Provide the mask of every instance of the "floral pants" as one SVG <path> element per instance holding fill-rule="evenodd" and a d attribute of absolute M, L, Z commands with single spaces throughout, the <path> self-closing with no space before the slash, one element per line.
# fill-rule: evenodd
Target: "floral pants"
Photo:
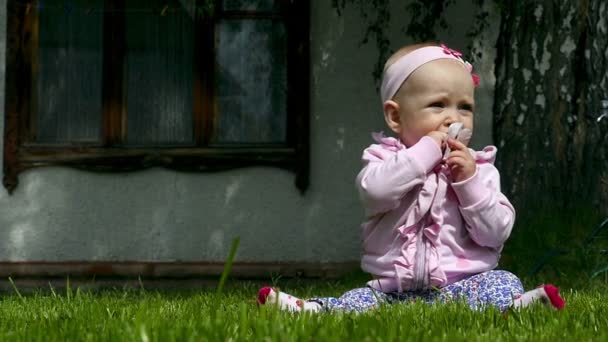
<path fill-rule="evenodd" d="M 493 270 L 472 276 L 438 289 L 418 291 L 394 292 L 385 293 L 369 287 L 353 289 L 338 298 L 330 297 L 308 299 L 322 305 L 324 311 L 354 311 L 361 312 L 372 309 L 382 303 L 390 304 L 420 300 L 427 303 L 446 302 L 453 300 L 465 300 L 473 310 L 480 309 L 488 305 L 496 307 L 502 312 L 511 306 L 515 297 L 523 293 L 523 286 L 518 277 L 509 272 L 500 270 Z"/>

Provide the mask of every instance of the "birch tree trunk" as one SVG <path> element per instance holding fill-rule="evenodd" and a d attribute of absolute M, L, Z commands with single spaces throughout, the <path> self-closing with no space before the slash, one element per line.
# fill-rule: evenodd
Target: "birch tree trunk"
<path fill-rule="evenodd" d="M 496 74 L 497 78 L 494 108 L 494 137 L 499 149 L 497 165 L 501 173 L 503 188 L 520 214 L 526 215 L 536 210 L 560 210 L 555 213 L 565 213 L 572 209 L 589 208 L 608 215 L 608 120 L 596 122 L 602 111 L 601 100 L 608 100 L 608 3 L 603 0 L 543 0 L 539 1 L 507 1 L 502 11 L 502 22 L 497 44 Z"/>

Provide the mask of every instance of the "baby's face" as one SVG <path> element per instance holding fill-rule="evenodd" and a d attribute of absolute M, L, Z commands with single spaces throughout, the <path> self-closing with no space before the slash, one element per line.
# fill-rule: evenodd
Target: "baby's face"
<path fill-rule="evenodd" d="M 423 65 L 412 73 L 403 86 L 395 100 L 399 104 L 401 125 L 399 135 L 407 147 L 411 146 L 433 130 L 447 133 L 449 125 L 454 122 L 461 122 L 464 128 L 473 130 L 474 96 L 474 87 L 471 75 L 459 61 L 446 59 L 439 59 Z"/>

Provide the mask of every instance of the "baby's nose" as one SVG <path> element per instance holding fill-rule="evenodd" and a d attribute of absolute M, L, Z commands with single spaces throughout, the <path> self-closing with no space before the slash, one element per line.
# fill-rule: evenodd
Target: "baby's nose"
<path fill-rule="evenodd" d="M 445 124 L 448 126 L 453 123 L 455 122 L 459 122 L 460 120 L 460 116 L 457 110 L 450 109 L 446 109 L 446 117 Z"/>
<path fill-rule="evenodd" d="M 461 121 L 457 118 L 452 116 L 448 116 L 450 117 L 447 117 L 443 124 L 446 126 L 449 126 L 454 123 L 460 122 Z"/>
<path fill-rule="evenodd" d="M 456 120 L 460 117 L 460 113 L 458 109 L 456 108 L 448 107 L 450 108 L 446 108 L 447 113 L 449 117 L 454 118 L 452 119 Z"/>

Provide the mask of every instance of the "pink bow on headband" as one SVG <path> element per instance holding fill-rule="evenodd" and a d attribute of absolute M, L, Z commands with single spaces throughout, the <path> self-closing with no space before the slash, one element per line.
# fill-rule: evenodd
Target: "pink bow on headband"
<path fill-rule="evenodd" d="M 440 47 L 443 48 L 444 53 L 446 54 L 450 54 L 457 58 L 461 58 L 462 57 L 462 53 L 456 50 L 454 50 L 450 48 L 443 44 L 440 44 Z"/>
<path fill-rule="evenodd" d="M 480 77 L 476 74 L 472 73 L 473 69 L 473 67 L 470 63 L 463 60 L 462 57 L 462 53 L 456 50 L 454 50 L 448 47 L 444 44 L 440 44 L 440 46 L 443 50 L 445 54 L 451 55 L 459 59 L 461 59 L 471 74 L 475 88 L 479 85 Z"/>

